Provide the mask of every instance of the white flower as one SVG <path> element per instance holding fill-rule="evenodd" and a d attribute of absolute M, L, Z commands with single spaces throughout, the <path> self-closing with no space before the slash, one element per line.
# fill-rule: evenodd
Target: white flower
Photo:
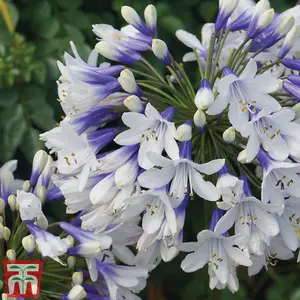
<path fill-rule="evenodd" d="M 271 114 L 270 109 L 265 108 L 252 116 L 251 117 L 251 121 L 241 129 L 241 133 L 244 137 L 249 135 L 246 151 L 246 162 L 251 162 L 256 156 L 259 150 L 261 144 L 273 159 L 281 161 L 286 160 L 289 155 L 289 147 L 286 139 L 288 136 L 290 141 L 298 136 L 300 131 L 300 125 L 294 122 L 292 122 L 295 116 L 295 112 L 292 110 L 287 108 Z"/>
<path fill-rule="evenodd" d="M 252 263 L 250 259 L 238 248 L 233 246 L 239 243 L 240 238 L 236 236 L 228 237 L 224 237 L 210 230 L 204 230 L 197 234 L 197 242 L 184 243 L 178 246 L 180 250 L 188 252 L 195 251 L 185 257 L 181 264 L 181 268 L 186 272 L 194 272 L 204 267 L 208 262 L 210 272 L 219 280 L 221 284 L 226 284 L 231 279 L 229 275 L 232 271 L 231 270 L 232 264 L 235 263 L 239 265 L 250 266 Z"/>
<path fill-rule="evenodd" d="M 115 138 L 115 142 L 121 145 L 132 145 L 140 143 L 140 148 L 138 154 L 138 162 L 141 167 L 145 169 L 149 169 L 154 166 L 150 161 L 146 155 L 147 152 L 152 151 L 161 154 L 164 148 L 169 155 L 176 155 L 176 142 L 174 138 L 176 131 L 175 124 L 168 121 L 173 117 L 174 109 L 171 107 L 164 112 L 162 117 L 157 110 L 149 103 L 148 103 L 145 109 L 145 114 L 130 112 L 122 114 L 122 119 L 125 125 L 131 128 L 121 133 Z"/>
<path fill-rule="evenodd" d="M 219 199 L 220 195 L 216 187 L 210 182 L 204 180 L 201 174 L 202 173 L 209 175 L 217 172 L 223 167 L 225 160 L 221 159 L 214 160 L 207 163 L 201 164 L 194 163 L 191 159 L 191 141 L 187 141 L 182 143 L 181 155 L 172 156 L 172 160 L 161 156 L 153 152 L 149 152 L 148 157 L 150 158 L 154 165 L 161 167 L 161 169 L 154 168 L 143 173 L 138 178 L 138 180 L 141 185 L 148 188 L 159 188 L 166 185 L 171 182 L 169 193 L 173 200 L 175 207 L 179 205 L 187 193 L 194 191 L 198 195 L 203 198 L 210 201 L 215 201 Z"/>
<path fill-rule="evenodd" d="M 40 228 L 33 224 L 27 224 L 27 227 L 29 231 L 34 237 L 35 241 L 38 246 L 38 249 L 41 254 L 45 257 L 49 257 L 63 265 L 67 265 L 61 261 L 58 257 L 66 253 L 70 244 L 67 238 L 62 239 Z"/>
<path fill-rule="evenodd" d="M 31 193 L 27 193 L 23 191 L 17 191 L 17 195 L 16 200 L 19 206 L 20 216 L 23 221 L 30 220 L 36 220 L 40 218 L 43 215 L 42 208 L 41 200 L 33 194 Z"/>
<path fill-rule="evenodd" d="M 268 94 L 276 91 L 278 87 L 278 83 L 276 79 L 267 74 L 262 74 L 256 75 L 257 71 L 257 65 L 254 59 L 250 60 L 242 74 L 238 78 L 228 67 L 224 68 L 224 72 L 226 76 L 222 78 L 218 84 L 218 88 L 219 94 L 216 99 L 207 111 L 208 114 L 213 115 L 219 115 L 230 103 L 228 117 L 232 125 L 236 130 L 240 131 L 241 127 L 249 121 L 250 115 L 254 113 L 256 109 L 269 108 L 272 112 L 280 109 L 281 107 L 279 103 L 271 96 Z"/>

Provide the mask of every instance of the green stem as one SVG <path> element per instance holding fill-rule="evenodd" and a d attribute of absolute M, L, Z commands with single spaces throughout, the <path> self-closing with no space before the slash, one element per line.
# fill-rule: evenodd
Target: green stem
<path fill-rule="evenodd" d="M 261 73 L 260 74 L 266 71 L 275 65 L 282 63 L 282 61 L 283 60 L 279 59 L 274 62 L 264 67 L 262 67 L 259 69 L 258 69 L 257 73 Z"/>
<path fill-rule="evenodd" d="M 205 69 L 205 73 L 204 77 L 207 79 L 211 78 L 210 77 L 210 74 L 212 62 L 214 50 L 214 47 L 217 35 L 217 32 L 215 31 L 212 36 L 210 42 L 208 53 L 206 66 Z"/>
<path fill-rule="evenodd" d="M 194 48 L 193 51 L 195 55 L 197 62 L 199 70 L 200 76 L 200 77 L 201 82 L 204 77 L 204 73 L 201 63 L 199 55 L 196 48 Z"/>
<path fill-rule="evenodd" d="M 161 82 L 166 83 L 162 76 L 159 73 L 145 58 L 141 58 L 143 59 L 141 60 L 157 77 Z"/>

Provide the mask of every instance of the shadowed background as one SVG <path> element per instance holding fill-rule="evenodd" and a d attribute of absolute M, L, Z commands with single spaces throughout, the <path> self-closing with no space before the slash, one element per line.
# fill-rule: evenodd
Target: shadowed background
<path fill-rule="evenodd" d="M 166 41 L 172 54 L 179 61 L 187 49 L 174 36 L 176 29 L 184 29 L 200 36 L 201 28 L 204 23 L 214 21 L 218 8 L 218 0 L 181 0 L 159 1 L 137 0 L 26 0 L 4 1 L 0 0 L 0 160 L 1 164 L 10 159 L 15 158 L 19 160 L 18 177 L 28 178 L 30 171 L 30 163 L 36 151 L 44 147 L 38 138 L 39 134 L 54 127 L 62 116 L 56 93 L 56 81 L 59 76 L 56 61 L 61 60 L 64 51 L 70 51 L 69 40 L 74 41 L 82 58 L 86 59 L 97 40 L 91 30 L 92 24 L 107 23 L 117 27 L 126 25 L 120 16 L 121 5 L 130 5 L 142 14 L 145 7 L 152 2 L 158 10 L 158 29 L 159 37 Z M 188 300 L 209 299 L 232 300 L 264 299 L 273 300 L 300 300 L 300 266 L 294 261 L 280 263 L 274 270 L 271 266 L 267 272 L 263 271 L 257 276 L 248 278 L 246 269 L 239 269 L 240 291 L 234 295 L 227 291 L 209 291 L 207 268 L 191 274 L 184 273 L 179 267 L 184 255 L 180 255 L 171 263 L 162 263 L 151 275 L 147 289 L 141 298 L 151 300 Z M 203 213 L 197 210 L 192 200 L 188 208 L 184 237 L 189 240 L 195 240 L 197 232 L 202 229 Z M 64 204 L 58 202 L 46 207 L 50 222 L 64 218 Z M 278 13 L 294 5 L 296 0 L 269 0 Z M 161 68 L 159 61 L 156 67 Z"/>

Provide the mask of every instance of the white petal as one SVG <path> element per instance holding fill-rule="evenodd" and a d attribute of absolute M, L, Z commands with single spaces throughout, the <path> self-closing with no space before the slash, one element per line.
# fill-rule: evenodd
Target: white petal
<path fill-rule="evenodd" d="M 222 241 L 222 242 L 228 256 L 236 263 L 240 265 L 247 266 L 253 265 L 251 259 L 246 256 L 241 250 L 235 247 L 233 247 L 231 243 L 225 240 Z"/>
<path fill-rule="evenodd" d="M 129 129 L 117 135 L 114 140 L 117 144 L 122 145 L 132 145 L 140 143 L 141 137 L 142 134 L 140 130 L 136 129 Z"/>
<path fill-rule="evenodd" d="M 123 113 L 122 118 L 123 123 L 128 127 L 133 128 L 137 128 L 141 131 L 145 130 L 153 124 L 153 120 L 149 120 L 144 114 L 133 112 L 126 112 L 128 113 Z"/>
<path fill-rule="evenodd" d="M 216 187 L 210 182 L 208 181 L 204 181 L 200 173 L 193 169 L 191 172 L 192 172 L 191 177 L 192 187 L 196 194 L 204 199 L 211 201 L 216 201 L 220 198 L 220 194 Z"/>
<path fill-rule="evenodd" d="M 213 174 L 217 172 L 223 167 L 225 163 L 225 159 L 216 159 L 207 163 L 199 164 L 193 163 L 192 166 L 197 170 L 202 173 L 209 175 Z"/>
<path fill-rule="evenodd" d="M 260 139 L 257 133 L 255 132 L 253 132 L 250 136 L 247 143 L 246 152 L 246 162 L 248 163 L 252 162 L 254 158 L 255 158 L 259 151 L 260 145 Z"/>
<path fill-rule="evenodd" d="M 241 79 L 251 79 L 255 77 L 257 70 L 257 64 L 255 60 L 253 59 L 251 59 L 248 63 L 246 67 L 239 77 L 239 81 Z"/>
<path fill-rule="evenodd" d="M 298 247 L 298 238 L 295 230 L 289 222 L 289 220 L 286 216 L 282 216 L 282 217 L 277 218 L 279 224 L 281 235 L 286 245 L 290 250 L 295 251 Z"/>
<path fill-rule="evenodd" d="M 157 153 L 153 152 L 147 152 L 147 155 L 150 161 L 155 164 L 155 166 L 165 167 L 171 165 L 173 161 Z"/>
<path fill-rule="evenodd" d="M 181 266 L 181 267 L 184 271 L 189 273 L 192 272 L 196 271 L 200 269 L 208 262 L 209 258 L 209 241 L 206 241 L 206 242 L 202 244 L 200 248 L 193 253 L 190 254 L 186 256 L 186 258 L 182 261 Z"/>
<path fill-rule="evenodd" d="M 156 120 L 161 120 L 162 118 L 158 111 L 149 103 L 146 106 L 145 110 L 145 114 L 149 119 Z"/>
<path fill-rule="evenodd" d="M 168 128 L 164 136 L 164 147 L 166 152 L 171 159 L 174 160 L 179 158 L 179 149 L 176 141 L 174 137 L 172 132 L 171 132 L 170 128 Z"/>
<path fill-rule="evenodd" d="M 144 172 L 138 177 L 138 181 L 140 185 L 147 188 L 154 189 L 160 188 L 168 184 L 174 176 L 176 170 L 176 166 L 170 165 L 172 166 L 165 167 L 161 169 L 154 168 Z"/>
<path fill-rule="evenodd" d="M 190 48 L 203 49 L 201 43 L 196 36 L 184 30 L 177 30 L 176 33 L 176 37 L 184 44 L 188 47 Z"/>
<path fill-rule="evenodd" d="M 236 206 L 228 210 L 220 219 L 216 225 L 214 231 L 220 234 L 224 233 L 232 227 L 234 223 L 237 219 L 239 209 L 237 204 Z"/>
<path fill-rule="evenodd" d="M 230 100 L 229 98 L 229 94 L 227 93 L 225 94 L 219 94 L 215 100 L 212 104 L 208 109 L 206 112 L 209 115 L 217 115 L 223 112 L 226 108 Z"/>

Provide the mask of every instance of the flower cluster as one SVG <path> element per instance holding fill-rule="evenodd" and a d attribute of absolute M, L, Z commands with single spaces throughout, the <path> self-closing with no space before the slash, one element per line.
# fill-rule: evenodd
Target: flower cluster
<path fill-rule="evenodd" d="M 58 98 L 65 115 L 59 126 L 39 136 L 56 160 L 40 151 L 36 155 L 30 180 L 17 195 L 18 210 L 41 254 L 63 264 L 62 255 L 85 258 L 87 270 L 83 270 L 71 291 L 63 299 L 81 299 L 87 295 L 87 299 L 140 299 L 135 295 L 145 287 L 148 275 L 161 261 L 170 262 L 180 251 L 189 252 L 180 266 L 186 272 L 194 272 L 208 264 L 210 288 L 238 290 L 239 284 L 236 269 L 239 265 L 248 267 L 249 276 L 256 274 L 265 266 L 275 265 L 278 259 L 286 260 L 292 258 L 299 246 L 300 202 L 300 99 L 299 20 L 300 5 L 277 15 L 266 0 L 260 0 L 257 4 L 243 0 L 221 0 L 216 23 L 203 25 L 201 41 L 194 35 L 183 30 L 176 31 L 177 38 L 193 51 L 183 56 L 183 62 L 194 62 L 199 71 L 198 80 L 194 82 L 187 74 L 183 63 L 176 62 L 166 43 L 157 36 L 157 12 L 153 5 L 147 6 L 144 12 L 144 21 L 132 7 L 123 6 L 121 13 L 128 25 L 119 30 L 107 24 L 93 25 L 93 31 L 99 40 L 86 62 L 81 59 L 72 43 L 73 56 L 66 53 L 64 57 L 65 63 L 57 63 L 62 76 L 58 80 Z M 74 239 L 54 235 L 47 231 L 47 220 L 42 211 L 41 203 L 64 199 L 67 214 L 76 214 L 72 223 L 58 222 L 59 227 Z M 202 213 L 211 215 L 211 221 L 206 228 L 199 228 L 196 242 L 184 242 L 184 227 L 187 207 L 191 199 L 195 199 Z M 165 69 L 163 76 L 149 61 L 158 58 Z M 1 188 L 1 196 L 5 201 L 12 192 Z M 111 61 L 98 65 L 99 54 Z"/>

